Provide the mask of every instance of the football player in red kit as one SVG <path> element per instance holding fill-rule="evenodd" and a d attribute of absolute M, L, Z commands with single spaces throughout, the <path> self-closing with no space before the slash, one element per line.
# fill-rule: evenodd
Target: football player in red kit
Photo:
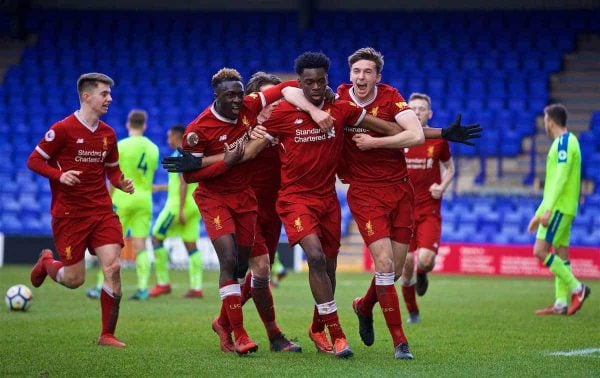
<path fill-rule="evenodd" d="M 81 108 L 72 114 L 51 126 L 28 159 L 28 166 L 32 171 L 49 178 L 52 194 L 51 210 L 53 235 L 59 259 L 55 261 L 51 250 L 45 248 L 31 272 L 31 281 L 34 287 L 39 287 L 48 275 L 58 283 L 73 289 L 83 285 L 85 278 L 84 254 L 86 249 L 98 257 L 104 277 L 100 298 L 102 318 L 102 330 L 97 344 L 121 348 L 126 345 L 114 337 L 118 317 L 121 294 L 120 267 L 119 257 L 123 243 L 121 223 L 113 210 L 112 203 L 105 181 L 107 177 L 114 187 L 130 194 L 134 189 L 132 181 L 124 178 L 118 164 L 117 140 L 114 130 L 98 118 L 106 114 L 112 101 L 111 88 L 114 84 L 112 78 L 100 73 L 88 73 L 78 77 L 77 86 Z"/>

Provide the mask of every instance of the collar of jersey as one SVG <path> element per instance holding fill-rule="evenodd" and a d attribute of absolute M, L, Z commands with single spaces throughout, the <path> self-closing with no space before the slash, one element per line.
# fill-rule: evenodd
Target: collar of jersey
<path fill-rule="evenodd" d="M 365 102 L 361 102 L 355 95 L 354 91 L 354 87 L 351 87 L 349 91 L 350 96 L 353 102 L 362 107 L 366 107 L 373 103 L 377 97 L 378 91 L 378 87 L 377 84 L 374 88 L 374 96 L 369 100 Z"/>
<path fill-rule="evenodd" d="M 79 114 L 79 110 L 78 110 L 74 112 L 74 114 L 78 121 L 85 127 L 92 132 L 92 133 L 96 131 L 99 125 L 99 121 L 94 125 L 92 126 L 88 125 L 83 118 L 81 118 Z"/>
<path fill-rule="evenodd" d="M 213 104 L 211 107 L 211 111 L 214 116 L 221 121 L 224 122 L 232 124 L 237 124 L 237 118 L 234 120 L 229 119 L 220 115 L 216 110 L 213 102 Z"/>

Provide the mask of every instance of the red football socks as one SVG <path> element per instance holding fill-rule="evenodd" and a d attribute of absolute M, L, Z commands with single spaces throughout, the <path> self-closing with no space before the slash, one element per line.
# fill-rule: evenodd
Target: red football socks
<path fill-rule="evenodd" d="M 59 282 L 57 279 L 57 275 L 59 270 L 63 267 L 63 263 L 61 261 L 52 259 L 48 259 L 44 261 L 44 269 L 45 267 L 47 273 L 54 281 Z"/>
<path fill-rule="evenodd" d="M 325 324 L 318 312 L 317 306 L 315 305 L 314 307 L 313 318 L 311 326 L 311 331 L 314 333 L 322 332 L 325 328 Z"/>
<path fill-rule="evenodd" d="M 400 311 L 397 293 L 394 285 L 377 285 L 376 288 L 379 302 L 387 325 L 393 340 L 394 346 L 407 341 L 406 337 L 403 331 Z"/>
<path fill-rule="evenodd" d="M 368 316 L 372 316 L 372 312 L 374 307 L 378 300 L 376 289 L 375 278 L 374 276 L 367 291 L 360 303 L 360 310 L 362 314 Z"/>
<path fill-rule="evenodd" d="M 403 296 L 407 309 L 409 313 L 415 313 L 419 312 L 419 309 L 417 304 L 416 297 L 415 285 L 413 284 L 410 286 L 402 286 L 402 292 Z"/>
<path fill-rule="evenodd" d="M 346 337 L 341 327 L 338 316 L 337 311 L 328 314 L 320 315 L 327 326 L 331 338 L 333 343 L 335 343 L 335 340 Z"/>
<path fill-rule="evenodd" d="M 252 287 L 252 297 L 260 317 L 264 324 L 269 340 L 280 334 L 281 332 L 276 323 L 274 305 L 272 294 L 267 279 L 266 281 L 266 287 Z"/>
<path fill-rule="evenodd" d="M 252 296 L 253 298 L 251 291 L 251 272 L 248 272 L 245 277 L 245 280 L 243 285 L 241 285 L 241 299 L 242 307 Z"/>
<path fill-rule="evenodd" d="M 115 296 L 108 293 L 107 289 L 104 286 L 101 291 L 100 300 L 101 304 L 102 324 L 102 335 L 107 334 L 114 335 L 118 318 L 121 296 Z"/>

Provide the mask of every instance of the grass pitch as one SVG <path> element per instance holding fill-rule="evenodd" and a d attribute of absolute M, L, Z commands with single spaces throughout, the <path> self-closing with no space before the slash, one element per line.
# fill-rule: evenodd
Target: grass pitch
<path fill-rule="evenodd" d="M 128 345 L 122 350 L 95 346 L 100 327 L 99 301 L 85 298 L 85 287 L 70 291 L 47 279 L 43 286 L 34 290 L 34 302 L 27 313 L 10 312 L 5 306 L 0 311 L 0 376 L 249 376 L 320 376 L 324 377 L 369 376 L 600 376 L 600 281 L 587 282 L 594 291 L 582 310 L 573 317 L 536 317 L 532 311 L 553 302 L 553 281 L 546 279 L 531 279 L 431 276 L 429 293 L 420 299 L 422 322 L 416 325 L 404 324 L 415 361 L 394 361 L 392 342 L 378 306 L 374 310 L 376 341 L 372 347 L 363 346 L 358 335 L 358 325 L 351 307 L 351 299 L 364 293 L 370 279 L 369 274 L 339 273 L 336 298 L 341 321 L 355 355 L 350 360 L 340 360 L 316 352 L 306 333 L 312 316 L 312 300 L 305 273 L 292 274 L 284 280 L 281 287 L 273 290 L 279 324 L 288 337 L 295 339 L 304 348 L 301 354 L 271 353 L 264 329 L 251 301 L 244 308 L 246 329 L 259 345 L 258 353 L 243 358 L 220 352 L 217 338 L 210 325 L 219 308 L 216 272 L 205 272 L 205 298 L 200 300 L 183 299 L 179 297 L 187 288 L 187 272 L 173 271 L 174 292 L 170 295 L 141 302 L 122 300 L 117 336 Z M 20 282 L 29 286 L 29 266 L 5 266 L 0 269 L 0 289 L 4 291 Z M 135 272 L 123 271 L 124 298 L 134 292 Z M 571 356 L 557 356 L 550 353 L 574 351 Z M 90 284 L 95 278 L 95 269 L 88 274 Z"/>

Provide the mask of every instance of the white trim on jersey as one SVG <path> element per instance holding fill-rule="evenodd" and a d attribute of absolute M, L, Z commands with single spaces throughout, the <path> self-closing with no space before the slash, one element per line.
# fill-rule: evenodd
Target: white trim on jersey
<path fill-rule="evenodd" d="M 106 162 L 104 165 L 107 167 L 115 167 L 119 165 L 118 161 L 110 163 Z"/>
<path fill-rule="evenodd" d="M 357 121 L 353 126 L 357 126 L 363 121 L 367 114 L 367 113 L 366 109 L 363 109 L 362 112 L 361 116 L 359 117 Z"/>
<path fill-rule="evenodd" d="M 214 106 L 214 102 L 210 109 L 214 116 L 221 121 L 224 122 L 232 124 L 237 124 L 237 118 L 234 120 L 229 119 L 222 116 L 217 112 Z"/>
<path fill-rule="evenodd" d="M 92 132 L 92 133 L 96 131 L 99 125 L 99 121 L 94 125 L 89 125 L 81 118 L 79 114 L 79 110 L 78 110 L 74 112 L 74 114 L 75 116 L 80 123 Z"/>
<path fill-rule="evenodd" d="M 260 96 L 262 106 L 263 108 L 267 105 L 266 103 L 266 99 L 263 93 L 262 92 L 258 92 L 259 98 Z"/>
<path fill-rule="evenodd" d="M 403 114 L 405 112 L 409 110 L 412 111 L 412 109 L 411 108 L 407 108 L 397 113 L 394 118 L 397 123 L 400 123 L 399 118 L 400 120 L 400 118 Z"/>
<path fill-rule="evenodd" d="M 192 153 L 191 152 L 192 156 L 196 157 L 200 157 L 200 158 L 204 157 L 204 154 L 199 152 L 197 153 Z"/>
<path fill-rule="evenodd" d="M 44 159 L 49 160 L 50 158 L 50 156 L 38 146 L 36 146 L 35 149 L 40 155 L 44 157 Z"/>
<path fill-rule="evenodd" d="M 353 102 L 362 107 L 366 107 L 370 105 L 376 100 L 378 93 L 378 89 L 377 84 L 374 88 L 374 95 L 370 100 L 363 102 L 360 101 L 356 96 L 354 92 L 354 87 L 349 88 L 349 94 Z"/>

